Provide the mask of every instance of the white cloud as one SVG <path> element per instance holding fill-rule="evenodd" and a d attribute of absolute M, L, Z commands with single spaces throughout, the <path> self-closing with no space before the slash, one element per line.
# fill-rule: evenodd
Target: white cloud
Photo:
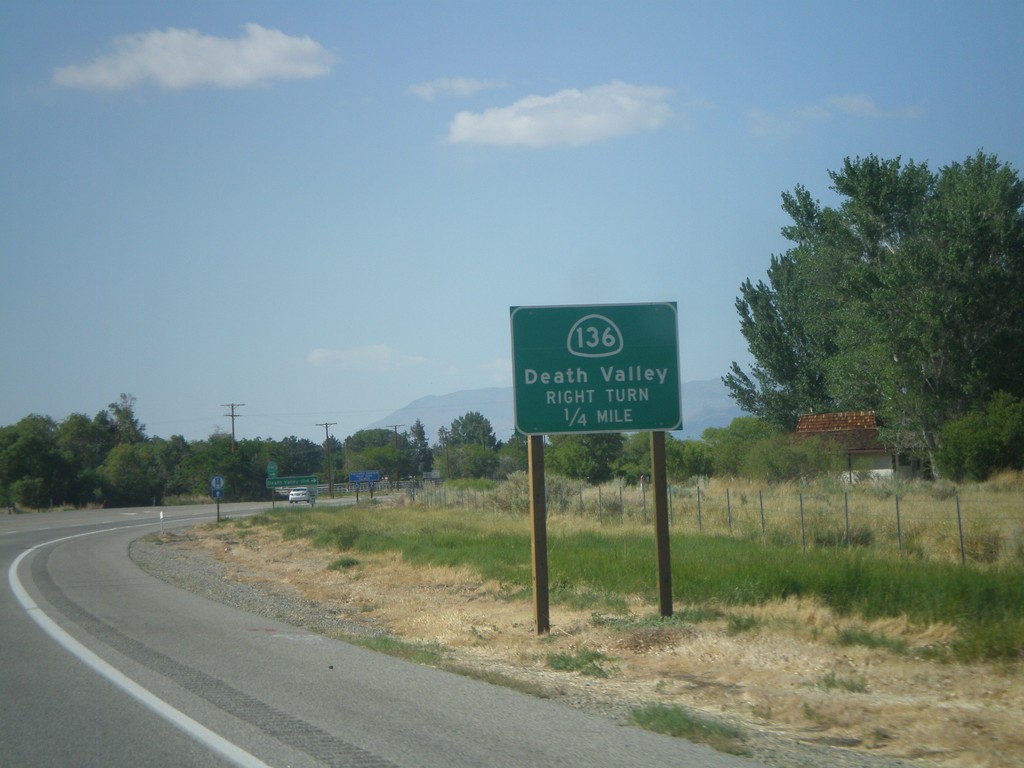
<path fill-rule="evenodd" d="M 468 96 L 485 89 L 506 87 L 506 83 L 502 81 L 485 81 L 462 77 L 442 78 L 427 82 L 413 85 L 408 88 L 408 92 L 417 96 L 426 101 L 432 101 L 435 97 L 448 95 L 457 96 Z"/>
<path fill-rule="evenodd" d="M 327 74 L 334 60 L 333 55 L 309 37 L 295 37 L 251 23 L 244 26 L 244 37 L 227 38 L 204 35 L 195 30 L 173 28 L 117 37 L 113 41 L 113 52 L 85 64 L 56 68 L 53 74 L 53 82 L 61 87 L 101 90 L 120 90 L 151 82 L 166 89 L 183 89 L 206 85 L 228 89 L 255 87 L 272 80 L 313 78 Z"/>
<path fill-rule="evenodd" d="M 855 117 L 872 118 L 877 118 L 885 116 L 877 106 L 873 99 L 861 94 L 829 97 L 825 103 L 841 112 Z"/>
<path fill-rule="evenodd" d="M 920 111 L 914 107 L 906 107 L 887 112 L 881 109 L 872 98 L 863 94 L 833 95 L 818 103 L 807 105 L 793 112 L 776 114 L 753 108 L 748 114 L 752 134 L 759 136 L 765 136 L 775 134 L 792 132 L 802 123 L 823 121 L 842 115 L 864 119 L 913 119 L 919 117 Z"/>
<path fill-rule="evenodd" d="M 330 366 L 346 370 L 375 373 L 389 373 L 399 370 L 428 364 L 427 358 L 403 355 L 387 345 L 377 344 L 345 349 L 330 349 L 320 348 L 314 349 L 307 355 L 307 361 L 312 365 L 318 367 Z"/>
<path fill-rule="evenodd" d="M 481 113 L 459 112 L 449 126 L 449 141 L 456 143 L 470 143 L 540 147 L 558 145 L 578 146 L 639 132 L 655 130 L 667 121 L 672 113 L 666 102 L 671 90 L 662 87 L 633 85 L 617 81 L 585 90 L 567 89 L 550 96 L 528 96 L 507 107 L 489 109 Z"/>

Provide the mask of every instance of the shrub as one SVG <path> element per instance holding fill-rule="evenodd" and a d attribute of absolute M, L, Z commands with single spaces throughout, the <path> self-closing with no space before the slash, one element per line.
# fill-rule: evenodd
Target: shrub
<path fill-rule="evenodd" d="M 999 469 L 1021 469 L 1024 465 L 1024 402 L 1006 393 L 997 393 L 988 404 L 985 411 L 970 413 L 947 424 L 942 433 L 942 441 L 937 454 L 937 461 L 941 470 L 955 480 L 984 480 Z"/>

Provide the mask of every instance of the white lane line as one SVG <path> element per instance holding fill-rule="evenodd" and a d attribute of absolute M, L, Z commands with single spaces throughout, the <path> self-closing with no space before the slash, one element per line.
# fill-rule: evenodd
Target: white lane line
<path fill-rule="evenodd" d="M 115 528 L 68 536 L 41 543 L 21 553 L 8 568 L 8 579 L 12 592 L 27 613 L 48 635 L 86 665 L 129 695 L 209 749 L 242 768 L 271 768 L 266 763 L 210 730 L 161 699 L 89 650 L 61 628 L 32 600 L 18 578 L 17 571 L 22 560 L 33 551 L 42 547 L 71 539 L 118 530 Z"/>

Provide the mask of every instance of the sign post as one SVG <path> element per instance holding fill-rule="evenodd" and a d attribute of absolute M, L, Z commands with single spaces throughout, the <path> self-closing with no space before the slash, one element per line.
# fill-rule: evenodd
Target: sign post
<path fill-rule="evenodd" d="M 220 523 L 220 501 L 224 494 L 225 482 L 223 476 L 215 476 L 211 478 L 210 485 L 210 493 L 213 498 L 216 499 L 216 506 L 217 522 Z"/>
<path fill-rule="evenodd" d="M 564 434 L 650 431 L 655 509 L 661 615 L 672 615 L 671 580 L 665 452 L 665 432 L 682 428 L 681 385 L 678 348 L 678 315 L 676 302 L 582 306 L 510 307 L 513 366 L 514 411 L 516 431 L 529 436 L 529 460 L 536 625 L 538 634 L 549 632 L 543 453 L 543 435 Z"/>
<path fill-rule="evenodd" d="M 362 470 L 360 471 L 353 471 L 349 473 L 348 480 L 350 484 L 354 484 L 356 489 L 356 501 L 359 502 L 359 490 L 361 484 L 366 484 L 369 490 L 371 499 L 373 499 L 373 495 L 375 484 L 379 482 L 381 478 L 381 472 L 378 470 Z"/>
<path fill-rule="evenodd" d="M 270 460 L 267 465 L 266 473 L 268 479 L 277 477 L 278 473 L 278 464 L 276 461 Z M 272 508 L 276 508 L 276 496 L 273 489 L 269 489 L 272 503 Z"/>
<path fill-rule="evenodd" d="M 533 562 L 533 583 L 536 629 L 537 635 L 550 632 L 546 516 L 543 449 L 544 441 L 543 435 L 530 435 L 528 439 L 528 452 L 531 519 L 531 546 Z"/>

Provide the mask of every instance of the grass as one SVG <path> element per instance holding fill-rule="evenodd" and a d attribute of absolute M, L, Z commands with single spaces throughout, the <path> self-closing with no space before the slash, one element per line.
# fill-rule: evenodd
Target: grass
<path fill-rule="evenodd" d="M 867 692 L 868 688 L 866 677 L 858 676 L 847 677 L 838 675 L 833 671 L 823 676 L 820 682 L 820 686 L 825 690 L 840 690 L 852 693 L 862 693 Z"/>
<path fill-rule="evenodd" d="M 602 665 L 608 661 L 608 657 L 598 651 L 582 650 L 575 653 L 556 653 L 548 654 L 547 659 L 548 666 L 559 671 L 576 672 L 585 676 L 607 678 L 609 674 Z"/>
<path fill-rule="evenodd" d="M 350 636 L 349 641 L 371 650 L 427 666 L 442 667 L 447 657 L 446 653 L 442 647 L 435 643 L 423 643 L 411 642 L 388 635 L 367 637 L 361 636 Z"/>
<path fill-rule="evenodd" d="M 726 617 L 731 634 L 757 630 L 758 620 L 734 609 L 796 597 L 816 599 L 842 616 L 875 619 L 903 616 L 915 625 L 948 624 L 958 628 L 958 638 L 945 652 L 957 661 L 1024 659 L 1024 565 L 1006 562 L 977 568 L 926 559 L 894 559 L 868 547 L 802 550 L 799 538 L 795 544 L 774 546 L 756 538 L 671 531 L 673 601 L 716 618 Z M 287 539 L 300 538 L 339 554 L 332 568 L 354 568 L 360 555 L 399 551 L 406 563 L 471 568 L 483 579 L 499 584 L 508 599 L 528 599 L 533 594 L 529 522 L 525 517 L 453 508 L 414 506 L 388 508 L 375 505 L 338 508 L 327 507 L 266 513 L 236 524 L 242 527 L 264 525 L 275 527 Z M 658 603 L 656 550 L 651 526 L 640 523 L 606 526 L 570 515 L 550 516 L 548 526 L 549 595 L 551 602 L 594 611 L 595 615 L 623 615 L 635 597 L 652 604 Z M 882 640 L 848 630 L 839 643 L 885 646 Z"/>
<path fill-rule="evenodd" d="M 631 722 L 647 730 L 708 745 L 720 752 L 748 757 L 750 752 L 744 743 L 745 735 L 741 729 L 721 722 L 697 715 L 678 706 L 648 705 L 635 709 L 631 714 Z"/>
<path fill-rule="evenodd" d="M 908 649 L 906 641 L 896 638 L 891 638 L 881 634 L 875 633 L 860 627 L 847 627 L 840 630 L 837 635 L 837 644 L 841 646 L 860 646 L 875 649 L 883 649 L 899 655 L 906 654 Z"/>

